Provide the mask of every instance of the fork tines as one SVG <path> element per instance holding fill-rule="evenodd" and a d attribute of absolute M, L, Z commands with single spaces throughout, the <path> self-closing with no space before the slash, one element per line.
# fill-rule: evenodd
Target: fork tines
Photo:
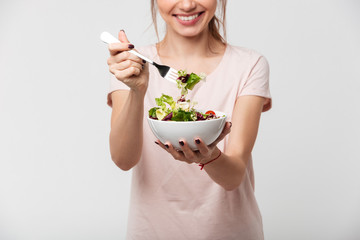
<path fill-rule="evenodd" d="M 168 80 L 176 83 L 176 79 L 178 78 L 178 71 L 172 68 L 171 67 L 167 73 L 164 78 Z"/>
<path fill-rule="evenodd" d="M 158 68 L 160 75 L 167 80 L 172 82 L 175 83 L 176 83 L 176 79 L 178 78 L 178 71 L 170 67 L 165 65 L 161 65 L 154 62 L 153 61 L 153 65 L 157 68 Z"/>

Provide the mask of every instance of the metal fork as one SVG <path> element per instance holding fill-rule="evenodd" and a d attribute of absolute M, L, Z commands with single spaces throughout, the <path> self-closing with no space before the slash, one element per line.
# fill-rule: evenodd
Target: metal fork
<path fill-rule="evenodd" d="M 127 51 L 148 62 L 153 65 L 157 68 L 161 76 L 167 80 L 172 82 L 175 83 L 176 83 L 176 79 L 178 78 L 178 71 L 173 68 L 170 67 L 165 65 L 160 65 L 144 56 L 133 50 L 131 50 Z M 108 44 L 112 43 L 121 42 L 109 33 L 107 32 L 103 32 L 100 37 L 100 39 L 104 42 Z"/>

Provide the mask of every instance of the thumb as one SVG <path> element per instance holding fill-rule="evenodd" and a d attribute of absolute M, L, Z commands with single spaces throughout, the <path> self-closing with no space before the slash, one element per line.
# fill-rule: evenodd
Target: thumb
<path fill-rule="evenodd" d="M 130 43 L 128 39 L 127 38 L 126 34 L 125 34 L 124 30 L 120 30 L 119 34 L 118 35 L 118 40 L 119 38 L 120 42 L 125 43 Z"/>

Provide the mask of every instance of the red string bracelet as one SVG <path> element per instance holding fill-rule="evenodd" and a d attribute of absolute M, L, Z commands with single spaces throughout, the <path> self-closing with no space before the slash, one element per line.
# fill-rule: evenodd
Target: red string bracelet
<path fill-rule="evenodd" d="M 220 151 L 219 155 L 215 158 L 214 159 L 209 161 L 210 162 L 204 163 L 199 163 L 201 164 L 197 165 L 201 167 L 200 170 L 203 170 L 204 166 L 216 160 L 221 156 L 222 152 Z"/>

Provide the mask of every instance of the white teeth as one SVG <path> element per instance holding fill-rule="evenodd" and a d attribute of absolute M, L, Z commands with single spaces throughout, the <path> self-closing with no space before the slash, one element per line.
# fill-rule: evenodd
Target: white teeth
<path fill-rule="evenodd" d="M 187 16 L 177 16 L 180 20 L 185 21 L 189 21 L 193 20 L 199 16 L 199 14 L 194 14 L 196 15 L 189 16 L 185 17 Z"/>

